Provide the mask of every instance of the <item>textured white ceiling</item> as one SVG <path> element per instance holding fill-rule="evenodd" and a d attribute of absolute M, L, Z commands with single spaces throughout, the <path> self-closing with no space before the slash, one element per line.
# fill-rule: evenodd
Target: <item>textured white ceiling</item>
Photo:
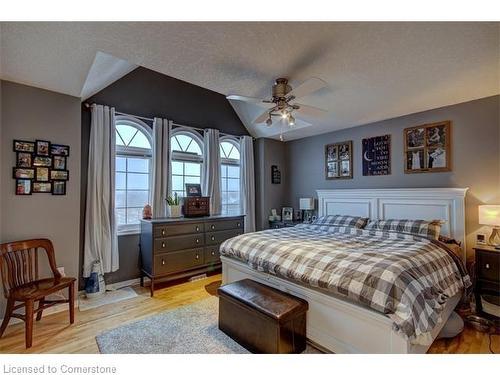
<path fill-rule="evenodd" d="M 2 23 L 0 54 L 0 78 L 7 79 L 80 97 L 96 54 L 100 51 L 118 58 L 224 94 L 238 94 L 250 96 L 268 96 L 272 81 L 279 76 L 288 77 L 293 86 L 312 76 L 322 78 L 330 86 L 299 101 L 329 110 L 329 114 L 321 120 L 306 119 L 313 124 L 287 132 L 284 138 L 293 139 L 493 95 L 500 93 L 498 67 L 500 43 L 498 23 L 292 23 L 288 22 L 222 23 L 209 22 L 195 23 L 106 23 Z M 262 110 L 254 104 L 231 103 L 251 134 L 277 137 L 277 127 L 252 126 L 251 122 Z"/>

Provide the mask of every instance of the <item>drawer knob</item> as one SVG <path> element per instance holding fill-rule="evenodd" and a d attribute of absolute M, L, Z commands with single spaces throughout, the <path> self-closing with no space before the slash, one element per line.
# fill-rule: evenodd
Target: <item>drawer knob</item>
<path fill-rule="evenodd" d="M 237 224 L 237 227 L 240 227 L 241 225 L 241 223 L 239 221 Z"/>
<path fill-rule="evenodd" d="M 197 254 L 195 258 L 198 260 L 199 259 L 199 255 Z"/>
<path fill-rule="evenodd" d="M 165 235 L 165 231 L 166 230 L 162 229 L 161 234 L 164 235 Z"/>
<path fill-rule="evenodd" d="M 490 269 L 490 265 L 487 263 L 486 262 L 485 267 L 486 269 Z"/>
<path fill-rule="evenodd" d="M 165 265 L 165 260 L 162 259 L 162 260 L 161 264 L 164 265 Z"/>
<path fill-rule="evenodd" d="M 199 226 L 196 226 L 196 230 L 198 233 L 200 229 Z"/>
<path fill-rule="evenodd" d="M 214 250 L 213 252 L 212 250 L 211 255 L 214 256 L 215 254 Z"/>
<path fill-rule="evenodd" d="M 211 227 L 211 229 L 215 229 L 215 225 L 212 224 Z"/>
<path fill-rule="evenodd" d="M 166 245 L 165 242 L 162 242 L 162 248 L 165 248 Z"/>
<path fill-rule="evenodd" d="M 215 239 L 215 237 L 213 236 L 211 236 L 211 240 L 214 241 Z"/>
<path fill-rule="evenodd" d="M 196 239 L 196 240 L 197 245 L 200 241 L 199 239 Z"/>

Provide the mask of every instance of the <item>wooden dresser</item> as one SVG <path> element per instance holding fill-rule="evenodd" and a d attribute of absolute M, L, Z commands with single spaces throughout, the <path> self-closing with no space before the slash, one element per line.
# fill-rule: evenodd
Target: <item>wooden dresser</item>
<path fill-rule="evenodd" d="M 216 270 L 221 268 L 219 246 L 223 241 L 243 233 L 243 216 L 228 216 L 218 215 L 209 217 L 195 218 L 170 218 L 146 220 L 141 221 L 140 251 L 141 255 L 141 286 L 145 276 L 151 279 L 150 292 L 153 297 L 155 283 L 191 276 Z"/>

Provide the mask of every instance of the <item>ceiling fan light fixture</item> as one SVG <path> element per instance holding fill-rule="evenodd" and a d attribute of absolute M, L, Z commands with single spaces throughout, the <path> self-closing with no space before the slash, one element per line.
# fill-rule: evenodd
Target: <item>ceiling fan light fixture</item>
<path fill-rule="evenodd" d="M 282 111 L 281 116 L 284 120 L 285 119 L 288 117 L 289 117 L 289 113 L 285 111 Z"/>
<path fill-rule="evenodd" d="M 266 121 L 266 125 L 269 126 L 273 125 L 272 124 L 272 119 L 269 117 Z"/>
<path fill-rule="evenodd" d="M 294 126 L 295 124 L 295 118 L 290 114 L 288 118 L 288 122 L 289 126 Z"/>

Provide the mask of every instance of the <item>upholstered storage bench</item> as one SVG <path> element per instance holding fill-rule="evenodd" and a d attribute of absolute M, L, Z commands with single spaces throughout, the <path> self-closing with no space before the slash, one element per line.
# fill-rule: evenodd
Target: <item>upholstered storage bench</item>
<path fill-rule="evenodd" d="M 308 303 L 302 299 L 292 296 L 249 279 L 245 279 L 233 283 L 224 285 L 218 289 L 219 301 L 219 328 L 233 339 L 253 353 L 283 354 L 290 353 L 300 353 L 306 349 L 306 312 L 308 308 Z"/>

